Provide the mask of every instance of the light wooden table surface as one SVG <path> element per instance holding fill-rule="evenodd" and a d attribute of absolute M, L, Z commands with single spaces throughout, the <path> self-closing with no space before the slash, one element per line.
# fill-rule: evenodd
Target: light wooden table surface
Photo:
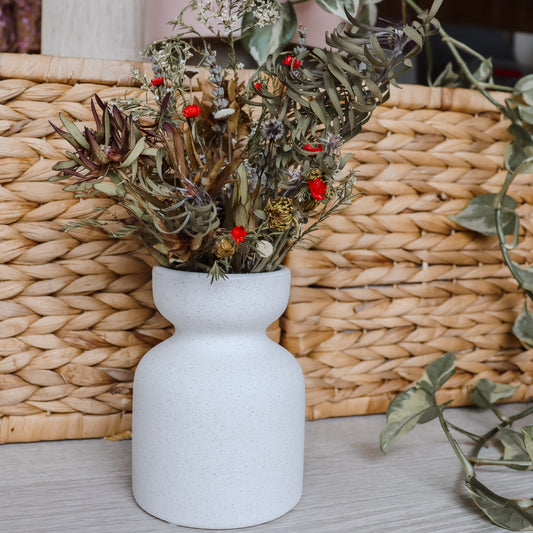
<path fill-rule="evenodd" d="M 381 454 L 378 444 L 378 434 L 384 422 L 384 415 L 365 416 L 308 422 L 306 428 L 306 463 L 303 498 L 294 510 L 272 522 L 240 531 L 255 533 L 488 533 L 504 531 L 487 522 L 472 504 L 462 485 L 462 471 L 436 420 L 417 428 L 394 445 L 387 456 Z M 135 504 L 130 489 L 131 441 L 81 440 L 0 445 L 0 531 L 10 533 L 136 533 L 199 531 L 168 524 L 148 515 Z M 533 472 L 506 471 L 483 472 L 482 480 L 508 497 L 533 497 Z M 469 408 L 448 410 L 450 420 L 468 426 L 474 431 L 492 426 L 492 417 L 484 413 L 482 418 L 490 424 L 468 423 Z M 504 406 L 507 412 L 517 412 L 517 405 Z"/>

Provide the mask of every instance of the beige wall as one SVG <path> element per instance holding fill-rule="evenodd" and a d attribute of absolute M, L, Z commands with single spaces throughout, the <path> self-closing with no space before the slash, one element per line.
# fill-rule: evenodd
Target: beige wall
<path fill-rule="evenodd" d="M 172 34 L 172 28 L 166 23 L 174 17 L 188 4 L 188 0 L 43 0 L 42 21 L 42 53 L 46 55 L 111 59 L 126 59 L 139 60 L 141 50 L 152 41 Z M 313 46 L 320 46 L 324 44 L 324 33 L 334 28 L 341 19 L 325 12 L 313 0 L 296 6 L 298 21 L 308 28 L 308 43 Z M 187 18 L 188 23 L 195 25 L 194 14 Z"/>
<path fill-rule="evenodd" d="M 128 59 L 139 60 L 141 56 L 139 52 L 145 45 L 145 0 L 43 0 L 42 15 L 42 53 L 46 55 L 110 59 Z"/>

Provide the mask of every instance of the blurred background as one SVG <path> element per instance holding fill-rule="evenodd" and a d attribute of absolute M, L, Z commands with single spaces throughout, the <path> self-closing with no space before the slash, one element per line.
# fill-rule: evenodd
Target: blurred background
<path fill-rule="evenodd" d="M 151 41 L 172 34 L 167 22 L 188 4 L 188 0 L 59 0 L 0 0 L 0 52 L 41 53 L 49 55 L 112 59 L 141 60 L 140 51 Z M 511 85 L 522 75 L 533 72 L 533 0 L 445 0 L 437 16 L 450 34 L 486 57 L 492 57 L 496 82 Z M 339 19 L 324 12 L 313 0 L 295 5 L 299 22 L 308 27 L 309 44 L 316 46 L 323 44 L 323 33 L 333 27 Z M 402 82 L 425 83 L 429 70 L 434 76 L 442 71 L 450 59 L 446 47 L 435 37 L 431 43 L 431 59 L 423 55 L 418 60 L 415 70 Z M 378 5 L 380 17 L 400 21 L 404 15 L 401 0 L 381 0 Z M 432 0 L 418 0 L 421 7 L 428 7 Z"/>

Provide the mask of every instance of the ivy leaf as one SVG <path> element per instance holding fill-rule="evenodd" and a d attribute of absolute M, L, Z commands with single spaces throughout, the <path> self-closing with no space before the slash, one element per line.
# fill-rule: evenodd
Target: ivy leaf
<path fill-rule="evenodd" d="M 418 382 L 418 386 L 431 394 L 434 394 L 455 372 L 456 355 L 452 352 L 448 352 L 428 365 L 422 377 Z"/>
<path fill-rule="evenodd" d="M 471 391 L 471 399 L 476 405 L 483 408 L 487 408 L 496 403 L 502 399 L 510 398 L 514 393 L 518 387 L 502 384 L 495 383 L 483 378 L 474 384 Z"/>
<path fill-rule="evenodd" d="M 513 171 L 517 169 L 519 165 L 523 163 L 527 159 L 533 157 L 533 140 L 529 132 L 524 127 L 514 122 L 508 129 L 513 139 L 504 147 L 504 165 L 509 171 Z M 523 173 L 527 173 L 531 172 L 531 165 L 528 166 L 522 170 Z"/>
<path fill-rule="evenodd" d="M 357 14 L 360 4 L 359 0 L 315 0 L 316 3 L 323 9 L 348 21 L 346 14 L 345 9 L 353 16 Z"/>
<path fill-rule="evenodd" d="M 515 335 L 522 343 L 531 348 L 533 348 L 533 315 L 529 311 L 525 305 L 522 311 L 515 322 L 513 328 L 513 332 Z"/>
<path fill-rule="evenodd" d="M 487 517 L 494 523 L 500 527 L 514 531 L 533 531 L 533 500 L 529 499 L 515 500 L 504 498 L 494 493 L 484 485 L 475 477 L 475 476 L 465 481 L 465 486 L 472 498 L 474 502 Z"/>
<path fill-rule="evenodd" d="M 383 0 L 363 0 L 362 5 L 357 13 L 357 20 L 362 24 L 371 26 L 375 25 L 378 17 L 378 9 L 376 4 L 380 3 Z"/>
<path fill-rule="evenodd" d="M 522 426 L 521 429 L 523 435 L 524 445 L 527 452 L 531 461 L 533 461 L 533 424 L 528 426 Z"/>
<path fill-rule="evenodd" d="M 488 82 L 491 80 L 493 72 L 493 67 L 492 62 L 490 58 L 483 60 L 480 64 L 478 68 L 473 74 L 474 78 L 478 81 L 483 82 Z"/>
<path fill-rule="evenodd" d="M 516 104 L 517 109 L 521 120 L 529 124 L 533 124 L 533 106 L 528 106 L 521 104 Z"/>
<path fill-rule="evenodd" d="M 533 105 L 533 75 L 531 74 L 521 78 L 515 85 L 513 92 L 516 95 L 520 94 L 527 105 Z"/>
<path fill-rule="evenodd" d="M 253 26 L 249 29 L 245 29 L 254 23 L 255 17 L 253 13 L 246 13 L 243 18 L 242 22 L 243 34 L 241 41 L 243 47 L 259 65 L 263 65 L 268 56 L 277 52 L 288 44 L 296 31 L 297 19 L 292 3 L 288 1 L 280 4 L 280 17 L 274 24 L 263 26 L 264 27 Z"/>
<path fill-rule="evenodd" d="M 525 446 L 523 434 L 508 428 L 501 427 L 499 433 L 499 437 L 503 447 L 503 459 L 517 463 L 529 463 L 529 466 L 520 464 L 506 465 L 517 470 L 527 470 L 532 468 L 531 460 Z"/>
<path fill-rule="evenodd" d="M 519 265 L 513 261 L 509 260 L 511 270 L 513 275 L 520 286 L 522 288 L 529 291 L 533 291 L 533 270 L 531 267 L 525 268 Z"/>
<path fill-rule="evenodd" d="M 383 453 L 386 453 L 392 444 L 401 437 L 413 429 L 417 424 L 426 422 L 438 416 L 438 407 L 433 402 L 430 394 L 426 390 L 414 387 L 397 395 L 389 405 L 386 415 L 386 423 L 380 433 L 380 447 Z"/>
<path fill-rule="evenodd" d="M 464 210 L 458 214 L 450 217 L 455 222 L 468 229 L 475 231 L 484 235 L 496 235 L 496 222 L 495 210 L 493 206 L 496 193 L 486 193 L 472 199 Z M 517 204 L 515 200 L 509 196 L 505 195 L 502 201 L 502 222 L 504 234 L 508 235 L 513 233 L 515 222 L 517 215 L 515 211 Z"/>

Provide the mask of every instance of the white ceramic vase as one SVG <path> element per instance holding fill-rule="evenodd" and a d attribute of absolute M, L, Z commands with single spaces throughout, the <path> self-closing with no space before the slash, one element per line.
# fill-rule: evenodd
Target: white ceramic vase
<path fill-rule="evenodd" d="M 145 511 L 168 522 L 184 526 L 213 529 L 224 529 L 251 526 L 277 518 L 292 509 L 301 498 L 303 474 L 305 393 L 303 374 L 296 358 L 266 335 L 266 327 L 282 314 L 288 302 L 291 272 L 285 266 L 274 272 L 255 274 L 234 274 L 212 283 L 206 274 L 175 271 L 161 267 L 153 267 L 154 299 L 158 310 L 177 327 L 174 336 L 151 349 L 143 358 L 136 371 L 134 383 L 132 449 L 132 477 L 134 498 Z"/>

